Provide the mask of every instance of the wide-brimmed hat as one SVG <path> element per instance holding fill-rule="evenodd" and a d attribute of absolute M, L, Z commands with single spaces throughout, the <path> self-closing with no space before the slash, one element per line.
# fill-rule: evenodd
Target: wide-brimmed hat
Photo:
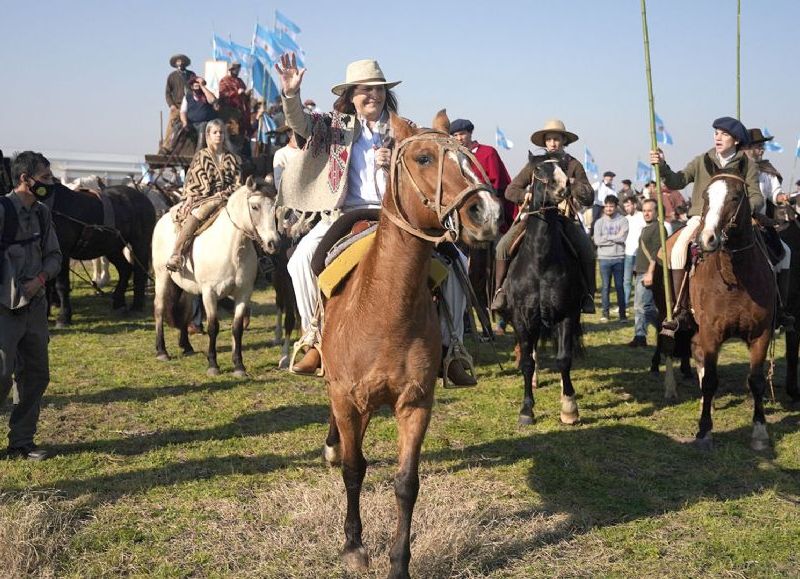
<path fill-rule="evenodd" d="M 353 62 L 347 66 L 345 78 L 345 82 L 337 85 L 333 86 L 331 90 L 334 95 L 341 96 L 345 92 L 348 87 L 356 85 L 383 85 L 388 89 L 398 85 L 402 81 L 395 81 L 391 82 L 387 81 L 377 61 L 370 59 L 366 59 Z"/>
<path fill-rule="evenodd" d="M 773 140 L 774 136 L 765 136 L 760 128 L 754 128 L 748 130 L 750 141 L 750 146 L 764 143 Z"/>
<path fill-rule="evenodd" d="M 575 134 L 566 130 L 564 123 L 560 120 L 556 119 L 551 119 L 545 123 L 543 128 L 533 133 L 530 138 L 531 142 L 536 145 L 541 147 L 545 146 L 544 138 L 547 133 L 561 133 L 564 137 L 564 146 L 568 145 L 578 140 L 580 138 Z"/>
<path fill-rule="evenodd" d="M 241 63 L 240 63 L 236 61 L 230 61 L 227 66 L 227 70 L 231 70 L 235 68 L 241 69 Z"/>
<path fill-rule="evenodd" d="M 183 54 L 176 54 L 171 57 L 169 61 L 170 66 L 177 69 L 177 59 L 183 59 L 187 67 L 191 64 L 191 59 L 187 56 Z"/>

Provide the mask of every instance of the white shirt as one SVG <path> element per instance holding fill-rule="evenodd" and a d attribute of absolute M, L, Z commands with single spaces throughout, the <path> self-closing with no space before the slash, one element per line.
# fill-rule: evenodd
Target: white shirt
<path fill-rule="evenodd" d="M 625 256 L 635 256 L 637 252 L 640 237 L 643 229 L 646 225 L 642 211 L 637 211 L 632 215 L 625 215 L 629 225 L 628 234 L 625 243 Z"/>
<path fill-rule="evenodd" d="M 369 206 L 380 207 L 386 188 L 386 172 L 381 168 L 375 168 L 375 150 L 381 146 L 381 134 L 371 132 L 365 119 L 359 118 L 361 125 L 358 138 L 353 142 L 350 153 L 350 160 L 348 172 L 347 195 L 344 204 L 345 208 L 365 207 Z"/>
<path fill-rule="evenodd" d="M 617 194 L 614 189 L 605 184 L 605 183 L 601 181 L 594 184 L 593 188 L 595 191 L 595 197 L 594 204 L 603 208 L 605 199 L 609 194 L 617 198 Z"/>
<path fill-rule="evenodd" d="M 300 155 L 301 150 L 287 145 L 279 149 L 275 154 L 273 160 L 273 167 L 274 183 L 276 187 L 279 187 L 283 171 L 290 162 Z"/>

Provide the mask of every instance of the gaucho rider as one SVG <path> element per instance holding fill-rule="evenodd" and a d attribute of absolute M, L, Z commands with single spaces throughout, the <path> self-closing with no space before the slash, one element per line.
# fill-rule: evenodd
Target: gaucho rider
<path fill-rule="evenodd" d="M 544 127 L 531 135 L 531 143 L 544 148 L 547 154 L 558 160 L 559 165 L 568 178 L 568 190 L 572 197 L 565 202 L 564 212 L 570 219 L 571 226 L 565 227 L 564 231 L 581 264 L 582 279 L 584 286 L 581 306 L 584 313 L 595 313 L 593 298 L 595 290 L 595 257 L 594 248 L 582 225 L 573 219 L 583 206 L 591 206 L 594 200 L 594 192 L 588 180 L 582 163 L 564 151 L 564 147 L 578 140 L 578 136 L 566 130 L 564 123 L 555 119 L 547 122 Z M 509 252 L 513 241 L 524 231 L 526 222 L 523 214 L 509 229 L 499 241 L 496 250 L 496 292 L 491 306 L 493 310 L 503 310 L 506 306 L 506 294 L 503 284 L 511 259 Z M 529 161 L 507 188 L 505 194 L 506 199 L 516 203 L 530 203 L 531 195 L 530 188 L 534 166 Z M 579 206 L 572 205 L 576 202 Z"/>
<path fill-rule="evenodd" d="M 397 98 L 390 89 L 400 83 L 387 81 L 376 60 L 362 60 L 350 63 L 347 68 L 345 82 L 332 87 L 333 94 L 337 96 L 332 112 L 325 114 L 310 114 L 304 110 L 299 91 L 306 69 L 297 69 L 295 54 L 284 54 L 276 66 L 282 85 L 282 102 L 287 124 L 305 143 L 304 153 L 285 168 L 280 185 L 281 205 L 320 220 L 298 244 L 288 264 L 305 335 L 301 342 L 307 349 L 302 359 L 291 367 L 294 373 L 314 374 L 322 364 L 316 337 L 319 333 L 317 318 L 318 294 L 317 280 L 311 268 L 312 257 L 323 236 L 340 215 L 356 209 L 380 208 L 386 188 L 391 157 L 387 136 L 390 112 L 397 113 Z M 459 338 L 463 335 L 463 322 L 466 298 L 452 274 L 444 284 L 443 294 L 451 312 L 455 335 Z M 470 385 L 476 383 L 460 359 L 449 366 L 448 379 L 456 385 Z M 444 345 L 449 343 L 452 334 L 446 320 L 442 320 Z"/>
<path fill-rule="evenodd" d="M 205 139 L 207 146 L 196 153 L 188 170 L 185 183 L 183 204 L 178 210 L 177 216 L 181 225 L 173 253 L 165 266 L 171 271 L 179 271 L 184 263 L 184 257 L 188 252 L 196 231 L 204 221 L 225 203 L 230 195 L 241 186 L 241 172 L 239 158 L 228 149 L 225 124 L 216 118 L 205 125 Z"/>
<path fill-rule="evenodd" d="M 671 189 L 680 190 L 693 182 L 692 201 L 687 224 L 680 231 L 670 254 L 670 267 L 672 271 L 672 296 L 678 296 L 675 300 L 675 315 L 672 323 L 664 321 L 664 327 L 674 331 L 679 327 L 685 328 L 690 319 L 689 300 L 688 251 L 690 243 L 695 239 L 700 224 L 703 207 L 703 194 L 716 174 L 723 173 L 736 175 L 745 181 L 750 208 L 753 214 L 763 211 L 764 199 L 760 189 L 758 166 L 746 156 L 744 150 L 750 143 L 750 135 L 742 122 L 730 117 L 720 117 L 711 124 L 714 130 L 714 146 L 708 151 L 695 157 L 683 170 L 674 173 L 665 161 L 663 151 L 651 151 L 650 159 L 652 164 L 659 163 L 663 183 Z"/>

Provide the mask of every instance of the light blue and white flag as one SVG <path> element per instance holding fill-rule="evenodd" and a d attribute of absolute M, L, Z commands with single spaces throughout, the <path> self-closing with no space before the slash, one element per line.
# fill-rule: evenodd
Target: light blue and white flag
<path fill-rule="evenodd" d="M 259 24 L 256 23 L 253 41 L 255 47 L 260 48 L 266 52 L 271 62 L 277 62 L 283 51 L 281 46 L 274 43 L 272 32 Z"/>
<path fill-rule="evenodd" d="M 213 49 L 213 59 L 228 62 L 235 60 L 235 54 L 231 42 L 225 40 L 215 34 L 212 41 Z"/>
<path fill-rule="evenodd" d="M 252 66 L 253 76 L 253 83 L 252 87 L 257 96 L 264 98 L 267 103 L 272 102 L 280 98 L 280 92 L 270 74 L 271 67 L 266 63 L 262 62 L 260 59 L 256 59 Z"/>
<path fill-rule="evenodd" d="M 252 88 L 253 79 L 252 75 L 252 71 L 254 59 L 252 52 L 252 48 L 232 42 L 230 42 L 231 49 L 233 54 L 233 60 L 240 63 L 241 67 L 239 75 L 248 88 Z"/>
<path fill-rule="evenodd" d="M 594 176 L 595 178 L 599 177 L 599 169 L 597 165 L 593 156 L 587 147 L 585 147 L 585 152 L 584 167 L 586 172 Z"/>
<path fill-rule="evenodd" d="M 653 179 L 653 174 L 652 166 L 640 161 L 637 162 L 636 178 L 637 182 L 646 183 Z"/>
<path fill-rule="evenodd" d="M 796 158 L 800 158 L 800 138 L 798 138 L 795 155 Z"/>
<path fill-rule="evenodd" d="M 281 11 L 275 10 L 275 16 L 276 28 L 283 30 L 294 39 L 302 30 L 292 21 L 287 17 L 280 12 Z"/>
<path fill-rule="evenodd" d="M 275 62 L 269 55 L 263 47 L 258 45 L 254 45 L 253 52 L 254 58 L 262 62 L 266 68 L 270 69 L 274 66 Z"/>
<path fill-rule="evenodd" d="M 514 144 L 511 140 L 507 138 L 502 130 L 497 126 L 495 138 L 497 147 L 502 149 L 509 150 L 513 148 Z"/>
<path fill-rule="evenodd" d="M 673 140 L 670 134 L 666 131 L 664 123 L 662 119 L 655 113 L 656 133 L 656 139 L 658 143 L 673 145 Z"/>
<path fill-rule="evenodd" d="M 784 150 L 783 146 L 773 140 L 771 141 L 765 141 L 764 146 L 765 150 L 773 152 L 782 153 Z M 766 127 L 762 130 L 764 137 L 768 137 L 772 136 Z"/>

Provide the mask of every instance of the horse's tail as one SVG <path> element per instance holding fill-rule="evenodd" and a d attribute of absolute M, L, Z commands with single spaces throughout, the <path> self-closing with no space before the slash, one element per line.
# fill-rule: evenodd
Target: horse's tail
<path fill-rule="evenodd" d="M 173 328 L 181 328 L 185 326 L 191 318 L 192 310 L 191 312 L 192 303 L 191 294 L 187 293 L 181 288 L 170 278 L 167 278 L 163 294 L 163 309 L 167 324 Z"/>
<path fill-rule="evenodd" d="M 565 320 L 565 323 L 571 324 L 572 333 L 571 331 L 572 351 L 573 357 L 581 357 L 585 354 L 585 350 L 583 340 L 583 328 L 579 318 Z M 558 347 L 557 341 L 558 337 L 554 330 L 554 326 L 542 324 L 540 329 L 538 351 L 557 351 Z"/>

